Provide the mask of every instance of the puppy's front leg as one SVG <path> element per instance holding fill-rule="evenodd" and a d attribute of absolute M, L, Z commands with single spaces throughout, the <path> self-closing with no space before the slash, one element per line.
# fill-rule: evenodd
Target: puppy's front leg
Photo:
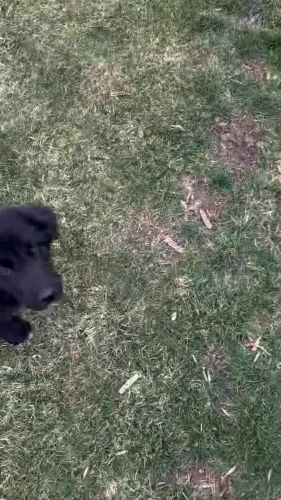
<path fill-rule="evenodd" d="M 17 344 L 22 343 L 28 339 L 31 331 L 31 326 L 29 323 L 18 316 L 16 314 L 18 307 L 18 301 L 12 294 L 7 291 L 0 288 L 0 338 L 11 344 Z"/>
<path fill-rule="evenodd" d="M 11 344 L 16 345 L 25 342 L 30 337 L 31 327 L 30 323 L 17 316 L 13 316 L 9 318 L 2 319 L 0 315 L 0 338 Z"/>

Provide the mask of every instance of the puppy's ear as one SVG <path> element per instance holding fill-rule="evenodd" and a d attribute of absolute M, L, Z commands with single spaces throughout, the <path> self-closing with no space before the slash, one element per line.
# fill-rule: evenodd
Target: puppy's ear
<path fill-rule="evenodd" d="M 53 240 L 58 238 L 58 233 L 57 220 L 56 216 L 52 210 L 48 207 L 25 206 L 27 207 L 19 207 L 18 209 L 20 213 L 24 218 L 35 230 L 38 234 L 38 238 L 39 242 L 45 243 L 49 243 Z"/>

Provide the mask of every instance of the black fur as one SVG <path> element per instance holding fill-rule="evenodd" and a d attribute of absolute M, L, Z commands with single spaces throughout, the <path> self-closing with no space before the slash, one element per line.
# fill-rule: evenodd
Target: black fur
<path fill-rule="evenodd" d="M 59 299 L 62 293 L 62 282 L 60 277 L 54 273 L 51 262 L 50 249 L 52 241 L 57 238 L 57 223 L 55 215 L 48 207 L 36 207 L 26 206 L 9 208 L 0 210 L 0 337 L 10 343 L 15 344 L 21 343 L 28 339 L 31 331 L 31 325 L 17 314 L 18 307 L 25 307 L 34 310 L 41 310 L 47 308 L 49 304 Z"/>

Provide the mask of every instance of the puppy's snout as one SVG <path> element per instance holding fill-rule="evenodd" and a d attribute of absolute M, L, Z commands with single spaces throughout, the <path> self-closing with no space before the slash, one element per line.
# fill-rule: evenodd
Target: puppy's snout
<path fill-rule="evenodd" d="M 47 288 L 43 290 L 39 296 L 39 299 L 41 303 L 45 303 L 46 305 L 50 304 L 54 301 L 56 296 L 55 293 L 55 289 L 53 288 Z"/>
<path fill-rule="evenodd" d="M 60 278 L 56 278 L 56 279 L 52 285 L 52 286 L 47 287 L 42 290 L 39 296 L 39 300 L 42 305 L 47 307 L 47 306 L 56 301 L 59 299 L 62 293 L 62 284 Z"/>

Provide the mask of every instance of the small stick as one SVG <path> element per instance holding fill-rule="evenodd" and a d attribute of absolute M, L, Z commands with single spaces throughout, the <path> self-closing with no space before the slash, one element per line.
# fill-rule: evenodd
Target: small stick
<path fill-rule="evenodd" d="M 175 251 L 180 254 L 182 254 L 184 253 L 184 249 L 177 244 L 170 236 L 166 236 L 163 241 Z"/>
<path fill-rule="evenodd" d="M 208 229 L 212 229 L 212 225 L 209 219 L 207 214 L 206 213 L 203 209 L 200 209 L 199 212 L 201 218 L 204 224 Z"/>

